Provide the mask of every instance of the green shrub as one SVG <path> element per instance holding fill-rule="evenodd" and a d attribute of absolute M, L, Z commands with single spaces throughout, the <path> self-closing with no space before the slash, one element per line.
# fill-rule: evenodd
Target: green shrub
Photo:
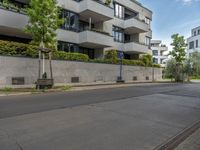
<path fill-rule="evenodd" d="M 161 65 L 159 64 L 153 64 L 153 67 L 157 68 L 161 68 Z"/>
<path fill-rule="evenodd" d="M 0 55 L 15 56 L 22 56 L 35 58 L 38 57 L 38 47 L 30 44 L 18 43 L 19 42 L 6 41 L 0 40 Z M 69 60 L 80 61 L 88 61 L 89 59 L 88 55 L 83 54 L 79 53 L 69 53 L 61 51 L 53 51 L 53 59 Z"/>
<path fill-rule="evenodd" d="M 106 0 L 105 3 L 106 6 L 110 6 L 111 2 L 111 0 Z"/>
<path fill-rule="evenodd" d="M 113 63 L 113 60 L 111 59 L 93 59 L 95 60 L 90 60 L 90 62 L 99 63 L 113 64 L 118 64 L 118 66 L 121 62 L 121 60 L 120 59 L 116 59 L 115 63 Z M 122 61 L 123 65 L 127 65 L 138 66 L 145 66 L 145 65 L 142 61 L 138 60 L 131 60 L 123 59 Z"/>
<path fill-rule="evenodd" d="M 16 42 L 4 41 L 0 40 L 0 55 L 18 56 L 36 57 L 38 56 L 37 49 L 37 47 L 32 45 L 21 43 Z"/>
<path fill-rule="evenodd" d="M 53 54 L 53 59 L 60 59 L 64 60 L 79 61 L 85 61 L 85 62 L 89 61 L 89 59 L 88 55 L 79 53 L 69 53 L 62 51 L 54 51 Z"/>
<path fill-rule="evenodd" d="M 139 59 L 146 65 L 144 66 L 152 66 L 152 56 L 149 54 L 144 54 L 146 55 L 141 55 L 143 56 Z"/>
<path fill-rule="evenodd" d="M 79 61 L 99 63 L 114 64 L 119 64 L 121 63 L 119 58 L 117 56 L 117 51 L 115 50 L 111 50 L 106 52 L 105 57 L 105 59 L 97 59 L 89 60 L 89 59 L 88 55 L 80 53 L 70 53 L 62 51 L 55 51 L 55 49 L 52 53 L 52 57 L 53 59 L 64 60 Z M 19 43 L 17 42 L 4 41 L 0 40 L 0 55 L 18 56 L 22 56 L 35 58 L 38 57 L 38 47 L 30 44 Z M 152 56 L 150 55 L 145 55 L 139 60 L 131 60 L 123 59 L 123 65 L 143 66 L 152 66 Z M 154 65 L 154 67 L 160 67 L 160 65 Z"/>
<path fill-rule="evenodd" d="M 110 60 L 113 62 L 111 63 L 116 63 L 118 58 L 117 57 L 117 51 L 115 50 L 110 50 L 106 51 L 105 55 L 105 59 Z"/>
<path fill-rule="evenodd" d="M 3 87 L 3 92 L 9 93 L 7 92 L 12 92 L 12 88 L 10 87 L 5 87 L 4 89 Z"/>
<path fill-rule="evenodd" d="M 145 64 L 140 60 L 131 60 L 123 59 L 123 65 L 127 65 L 140 66 L 145 66 Z"/>

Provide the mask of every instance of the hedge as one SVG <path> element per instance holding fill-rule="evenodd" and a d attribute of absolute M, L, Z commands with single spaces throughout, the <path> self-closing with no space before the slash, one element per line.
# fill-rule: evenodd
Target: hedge
<path fill-rule="evenodd" d="M 113 62 L 113 60 L 111 59 L 93 59 L 95 60 L 90 60 L 90 62 L 99 63 L 114 64 L 120 64 L 121 62 L 121 60 L 119 59 L 115 59 L 117 60 Z M 145 66 L 145 65 L 142 61 L 138 60 L 131 60 L 123 59 L 122 62 L 123 65 L 127 65 L 138 66 Z"/>
<path fill-rule="evenodd" d="M 56 59 L 66 60 L 77 61 L 82 61 L 86 62 L 90 60 L 89 59 L 88 55 L 79 53 L 69 53 L 62 51 L 54 51 L 53 53 L 53 57 L 52 55 L 53 59 Z"/>
<path fill-rule="evenodd" d="M 0 40 L 0 55 L 18 56 L 23 56 L 32 57 L 34 58 L 38 56 L 37 49 L 37 47 L 32 45 L 21 43 L 8 41 L 4 41 Z"/>
<path fill-rule="evenodd" d="M 37 46 L 35 46 L 28 44 L 20 43 L 16 42 L 4 41 L 0 40 L 0 55 L 17 56 L 22 56 L 35 58 L 38 57 L 38 53 Z M 88 55 L 83 54 L 79 53 L 68 53 L 61 51 L 53 51 L 53 59 L 71 60 L 82 61 L 88 61 L 89 59 Z"/>
<path fill-rule="evenodd" d="M 36 58 L 38 57 L 38 47 L 30 44 L 26 44 L 22 43 L 7 41 L 0 40 L 0 55 L 15 56 L 22 56 Z M 88 55 L 79 53 L 70 53 L 62 51 L 56 51 L 54 50 L 52 54 L 52 58 L 54 59 L 61 60 L 82 61 L 87 62 L 101 63 L 112 64 L 120 64 L 120 59 L 116 57 L 115 57 L 117 53 L 115 51 L 111 51 L 106 53 L 105 59 L 95 59 L 89 60 L 89 59 Z M 122 61 L 124 66 L 125 65 L 142 66 L 151 67 L 152 65 L 153 64 L 148 64 L 141 59 L 139 60 L 131 60 L 123 59 Z M 154 67 L 156 67 L 160 68 L 160 65 L 155 64 Z"/>

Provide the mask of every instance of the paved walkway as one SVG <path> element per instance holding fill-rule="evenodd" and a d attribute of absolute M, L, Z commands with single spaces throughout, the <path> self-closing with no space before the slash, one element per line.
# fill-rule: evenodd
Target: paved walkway
<path fill-rule="evenodd" d="M 200 129 L 198 130 L 192 135 L 181 144 L 174 150 L 200 150 Z"/>

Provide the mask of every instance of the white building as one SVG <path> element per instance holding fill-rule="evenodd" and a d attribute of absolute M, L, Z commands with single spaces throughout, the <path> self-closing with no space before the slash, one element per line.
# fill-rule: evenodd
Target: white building
<path fill-rule="evenodd" d="M 190 56 L 190 54 L 196 51 L 199 51 L 200 53 L 200 26 L 198 27 L 197 27 L 193 29 L 192 28 L 191 37 L 188 38 L 187 41 L 188 46 L 187 51 L 188 56 Z"/>
<path fill-rule="evenodd" d="M 62 17 L 65 21 L 61 28 L 57 30 L 58 48 L 59 50 L 69 52 L 75 52 L 87 54 L 91 59 L 96 58 L 101 58 L 104 54 L 104 50 L 114 49 L 119 50 L 123 50 L 126 59 L 137 59 L 140 54 L 151 53 L 150 46 L 150 41 L 152 36 L 151 25 L 152 15 L 152 11 L 145 7 L 141 4 L 134 0 L 112 0 L 110 4 L 106 4 L 104 0 L 57 0 L 59 5 L 62 7 Z M 28 4 L 29 0 L 15 0 L 9 1 L 14 5 L 19 8 L 20 11 L 9 9 L 3 5 L 2 0 L 0 0 L 0 40 L 8 40 L 22 42 L 28 42 L 32 39 L 23 32 L 23 28 L 27 25 L 28 21 L 28 16 L 22 11 Z"/>
<path fill-rule="evenodd" d="M 153 63 L 158 64 L 159 64 L 163 67 L 167 66 L 166 65 L 166 62 L 168 58 L 167 54 L 168 48 L 166 45 L 163 45 L 161 40 L 151 40 L 151 46 L 153 58 Z"/>

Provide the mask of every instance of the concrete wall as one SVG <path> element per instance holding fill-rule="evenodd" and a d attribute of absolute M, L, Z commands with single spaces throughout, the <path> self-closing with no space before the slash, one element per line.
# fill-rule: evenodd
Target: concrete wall
<path fill-rule="evenodd" d="M 105 82 L 115 82 L 119 73 L 119 66 L 117 65 L 106 64 L 88 63 L 68 61 L 63 61 L 53 60 L 52 64 L 53 66 L 53 74 L 56 84 L 64 84 L 71 83 L 71 77 L 80 77 L 80 83 L 84 83 Z M 14 57 L 0 56 L 0 87 L 11 86 L 12 82 L 12 77 L 25 77 L 25 85 L 33 85 L 37 79 L 38 73 L 38 60 L 36 59 L 18 57 Z M 150 82 L 152 79 L 152 68 L 139 67 L 133 66 L 123 66 L 123 79 L 127 82 L 133 82 L 133 77 L 135 76 L 139 79 L 134 82 Z M 154 72 L 155 76 L 155 80 L 162 80 L 162 69 L 155 68 Z M 146 80 L 146 77 L 149 77 L 149 80 Z M 47 69 L 48 67 L 46 63 Z"/>

